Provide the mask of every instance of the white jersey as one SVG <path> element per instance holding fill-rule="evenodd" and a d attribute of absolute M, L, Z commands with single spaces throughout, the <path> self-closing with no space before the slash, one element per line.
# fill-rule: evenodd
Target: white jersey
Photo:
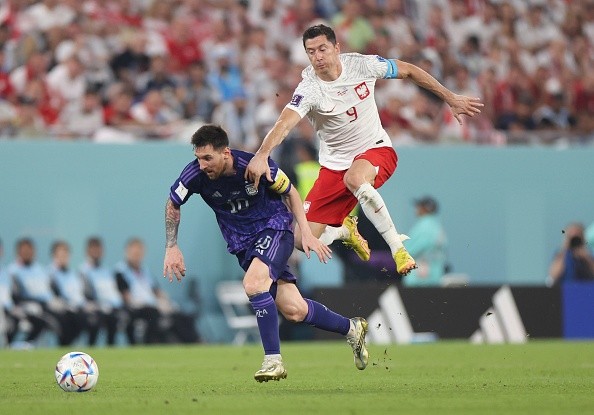
<path fill-rule="evenodd" d="M 374 96 L 375 83 L 377 78 L 396 78 L 397 68 L 394 62 L 375 55 L 363 55 L 356 53 L 348 53 L 339 55 L 343 70 L 336 81 L 328 82 L 319 79 L 311 65 L 304 69 L 302 73 L 303 79 L 297 87 L 290 102 L 286 107 L 295 111 L 302 117 L 307 116 L 320 137 L 320 148 L 319 161 L 322 166 L 334 170 L 346 170 L 351 166 L 354 157 L 371 148 L 392 146 L 391 140 L 381 124 Z"/>

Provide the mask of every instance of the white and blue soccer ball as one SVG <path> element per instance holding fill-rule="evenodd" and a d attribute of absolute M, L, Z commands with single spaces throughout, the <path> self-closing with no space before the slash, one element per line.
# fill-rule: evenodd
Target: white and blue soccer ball
<path fill-rule="evenodd" d="M 58 361 L 55 370 L 55 377 L 58 385 L 66 392 L 83 392 L 91 390 L 97 383 L 99 373 L 97 364 L 91 356 L 83 352 L 74 351 L 66 354 Z"/>

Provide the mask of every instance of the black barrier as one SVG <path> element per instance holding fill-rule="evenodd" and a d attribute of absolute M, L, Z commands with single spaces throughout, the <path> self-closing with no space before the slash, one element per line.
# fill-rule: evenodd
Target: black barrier
<path fill-rule="evenodd" d="M 433 332 L 441 339 L 468 339 L 478 330 L 481 317 L 487 315 L 489 310 L 493 305 L 493 297 L 502 287 L 413 288 L 406 288 L 394 285 L 398 290 L 414 332 Z M 528 338 L 555 338 L 562 337 L 562 314 L 560 289 L 534 286 L 511 286 L 511 292 Z M 391 285 L 380 285 L 358 284 L 335 288 L 322 288 L 314 290 L 310 297 L 323 303 L 332 309 L 346 316 L 362 316 L 367 318 L 380 307 L 378 299 Z M 315 330 L 314 339 L 335 339 L 332 335 L 320 330 Z M 370 327 L 371 331 L 377 327 Z"/>

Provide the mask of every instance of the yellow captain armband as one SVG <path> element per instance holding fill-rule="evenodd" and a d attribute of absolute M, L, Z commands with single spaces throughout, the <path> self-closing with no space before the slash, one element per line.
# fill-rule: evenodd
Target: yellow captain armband
<path fill-rule="evenodd" d="M 276 175 L 274 183 L 270 185 L 270 189 L 279 194 L 284 194 L 288 193 L 291 187 L 291 183 L 287 175 L 279 168 Z"/>

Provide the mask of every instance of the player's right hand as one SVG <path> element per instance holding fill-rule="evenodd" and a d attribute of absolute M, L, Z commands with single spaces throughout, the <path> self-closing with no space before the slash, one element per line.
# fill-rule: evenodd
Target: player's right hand
<path fill-rule="evenodd" d="M 169 282 L 172 282 L 174 276 L 180 282 L 185 275 L 186 269 L 182 252 L 177 245 L 172 247 L 166 248 L 163 273 L 164 278 L 168 278 Z"/>
<path fill-rule="evenodd" d="M 262 154 L 257 153 L 249 162 L 245 172 L 244 178 L 249 181 L 254 183 L 254 187 L 257 189 L 261 178 L 264 174 L 269 182 L 273 182 L 268 162 L 268 157 Z"/>

